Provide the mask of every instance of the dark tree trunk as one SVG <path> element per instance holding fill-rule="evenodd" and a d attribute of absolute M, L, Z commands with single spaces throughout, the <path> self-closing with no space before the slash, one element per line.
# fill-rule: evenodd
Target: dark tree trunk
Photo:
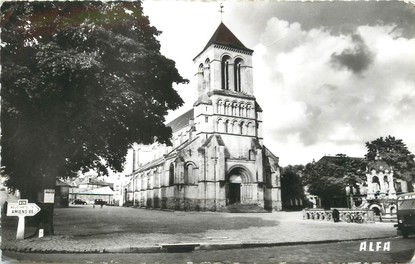
<path fill-rule="evenodd" d="M 37 214 L 39 214 L 37 223 L 37 229 L 36 233 L 38 236 L 40 228 L 44 230 L 44 236 L 47 236 L 54 235 L 53 215 L 54 211 L 54 202 L 50 203 L 44 203 L 44 200 L 39 201 L 37 198 L 38 205 L 41 209 L 41 211 Z M 44 194 L 44 189 L 50 189 L 55 190 L 56 182 L 56 174 L 52 173 L 51 174 L 52 176 L 43 179 L 43 186 L 41 190 L 38 191 L 43 194 Z"/>
<path fill-rule="evenodd" d="M 37 231 L 36 233 L 38 234 L 40 229 L 44 229 L 44 236 L 54 235 L 53 216 L 54 208 L 54 204 L 48 204 L 42 203 L 41 205 L 40 203 L 41 210 L 39 220 L 37 227 Z"/>

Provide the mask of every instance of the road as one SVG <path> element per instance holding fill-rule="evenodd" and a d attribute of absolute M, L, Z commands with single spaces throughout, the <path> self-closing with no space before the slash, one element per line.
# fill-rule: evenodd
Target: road
<path fill-rule="evenodd" d="M 327 244 L 319 244 L 295 246 L 287 246 L 241 249 L 207 251 L 201 250 L 188 253 L 128 254 L 51 254 L 17 253 L 7 252 L 3 261 L 3 263 L 11 264 L 16 263 L 44 263 L 48 262 L 57 263 L 190 263 L 254 263 L 305 262 L 309 263 L 346 262 L 371 262 L 394 263 L 408 263 L 414 254 L 415 246 L 415 236 L 408 239 L 397 238 L 374 240 L 333 243 Z M 376 250 L 376 242 L 380 242 L 381 247 L 381 251 L 369 251 L 370 247 L 370 242 L 374 243 L 373 249 Z M 363 249 L 361 242 L 366 243 L 366 251 L 359 251 Z M 389 241 L 390 251 L 383 251 L 385 244 L 387 250 Z"/>
<path fill-rule="evenodd" d="M 54 215 L 55 236 L 39 239 L 27 239 L 17 242 L 15 238 L 17 221 L 16 217 L 4 217 L 2 222 L 4 247 L 30 248 L 36 250 L 70 251 L 74 252 L 86 250 L 92 252 L 97 250 L 147 246 L 182 243 L 254 243 L 289 242 L 327 240 L 343 240 L 376 237 L 392 237 L 396 235 L 396 230 L 392 223 L 360 224 L 338 223 L 323 221 L 308 221 L 302 220 L 301 212 L 283 212 L 260 214 L 233 214 L 206 212 L 173 212 L 117 207 L 94 208 L 90 205 L 86 206 L 81 205 L 68 208 L 56 208 Z M 34 228 L 27 226 L 25 231 L 26 237 L 34 233 Z"/>

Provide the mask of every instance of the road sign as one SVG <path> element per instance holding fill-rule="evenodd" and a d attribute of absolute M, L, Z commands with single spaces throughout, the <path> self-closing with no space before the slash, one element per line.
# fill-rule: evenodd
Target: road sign
<path fill-rule="evenodd" d="M 37 214 L 40 210 L 40 207 L 38 206 L 34 203 L 28 203 L 28 200 L 18 200 L 18 203 L 9 203 L 7 209 L 7 216 L 33 216 Z"/>
<path fill-rule="evenodd" d="M 44 189 L 44 201 L 42 202 L 47 203 L 54 203 L 55 199 L 54 200 L 55 196 L 55 190 L 53 189 Z"/>
<path fill-rule="evenodd" d="M 7 216 L 18 216 L 18 223 L 17 230 L 16 239 L 24 239 L 25 219 L 26 216 L 33 216 L 37 214 L 41 209 L 34 203 L 28 203 L 28 199 L 21 199 L 16 203 L 8 203 L 7 210 Z"/>

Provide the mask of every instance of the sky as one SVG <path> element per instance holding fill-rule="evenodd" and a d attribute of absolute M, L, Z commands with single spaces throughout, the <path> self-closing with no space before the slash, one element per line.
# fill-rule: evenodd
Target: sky
<path fill-rule="evenodd" d="M 305 164 L 326 155 L 345 154 L 349 156 L 362 157 L 366 154 L 365 142 L 390 135 L 403 140 L 411 152 L 415 151 L 415 5 L 403 2 L 283 2 L 261 1 L 225 1 L 222 17 L 225 25 L 249 48 L 254 50 L 253 57 L 254 93 L 258 102 L 263 109 L 264 143 L 280 160 L 280 166 Z M 176 62 L 176 66 L 182 76 L 190 80 L 190 84 L 175 86 L 185 103 L 182 107 L 167 116 L 167 122 L 190 109 L 196 100 L 194 75 L 197 69 L 192 60 L 204 47 L 221 21 L 220 2 L 204 1 L 162 1 L 146 0 L 143 5 L 145 15 L 149 16 L 150 23 L 163 33 L 159 37 L 162 54 Z"/>

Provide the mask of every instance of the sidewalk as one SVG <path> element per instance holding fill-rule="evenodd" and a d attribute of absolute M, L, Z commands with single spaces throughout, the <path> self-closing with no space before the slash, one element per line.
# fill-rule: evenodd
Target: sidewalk
<path fill-rule="evenodd" d="M 55 231 L 56 235 L 42 238 L 31 238 L 15 241 L 17 218 L 3 217 L 3 239 L 2 249 L 11 251 L 61 253 L 66 252 L 111 252 L 115 253 L 150 252 L 165 252 L 169 250 L 186 250 L 199 249 L 203 250 L 299 244 L 312 243 L 334 242 L 352 240 L 392 237 L 396 236 L 396 230 L 391 223 L 369 223 L 365 224 L 347 223 L 337 223 L 324 221 L 302 220 L 302 212 L 282 212 L 255 214 L 237 214 L 206 212 L 171 212 L 131 208 L 115 207 L 93 208 L 87 205 L 68 208 L 55 209 Z M 26 228 L 26 237 L 34 233 L 34 228 Z"/>

